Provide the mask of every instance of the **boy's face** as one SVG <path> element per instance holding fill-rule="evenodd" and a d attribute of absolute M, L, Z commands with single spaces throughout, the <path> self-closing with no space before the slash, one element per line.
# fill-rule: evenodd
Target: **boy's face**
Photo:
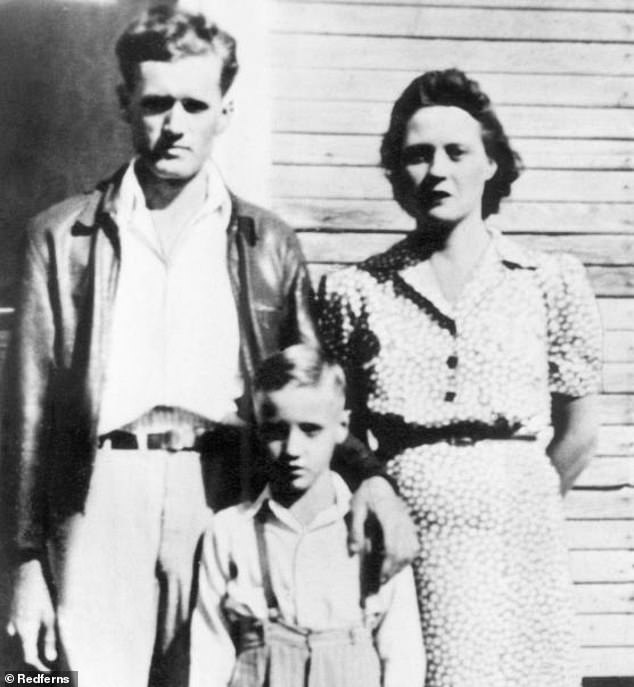
<path fill-rule="evenodd" d="M 268 392 L 259 398 L 259 433 L 267 448 L 272 462 L 270 480 L 273 486 L 296 492 L 305 492 L 314 484 L 320 475 L 327 471 L 336 445 L 345 440 L 348 432 L 348 413 L 343 407 L 343 401 L 329 383 L 316 386 L 298 386 L 292 383 L 277 391 Z"/>

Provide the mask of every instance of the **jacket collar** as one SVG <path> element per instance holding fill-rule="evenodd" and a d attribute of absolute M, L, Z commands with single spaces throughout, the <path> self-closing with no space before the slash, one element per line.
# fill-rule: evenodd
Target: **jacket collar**
<path fill-rule="evenodd" d="M 127 164 L 121 167 L 109 178 L 99 183 L 92 193 L 88 195 L 85 205 L 75 221 L 72 230 L 72 235 L 92 235 L 100 226 L 109 234 L 115 235 L 119 231 L 108 210 L 111 204 L 115 192 L 128 166 Z"/>
<path fill-rule="evenodd" d="M 91 235 L 99 228 L 103 228 L 107 234 L 117 236 L 118 228 L 112 214 L 112 210 L 118 188 L 128 167 L 128 163 L 122 166 L 110 177 L 100 182 L 88 196 L 85 205 L 76 219 L 72 229 L 73 235 Z M 257 231 L 249 210 L 249 205 L 227 188 L 231 204 L 231 217 L 228 228 L 230 234 L 237 232 L 243 234 L 249 244 L 254 245 L 257 240 Z"/>

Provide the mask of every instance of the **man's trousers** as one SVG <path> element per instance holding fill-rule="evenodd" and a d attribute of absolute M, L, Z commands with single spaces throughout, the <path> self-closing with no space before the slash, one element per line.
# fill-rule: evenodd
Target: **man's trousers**
<path fill-rule="evenodd" d="M 122 450 L 103 448 L 97 452 L 84 512 L 74 515 L 58 528 L 50 546 L 51 565 L 57 600 L 58 632 L 62 667 L 78 671 L 78 680 L 80 687 L 145 687 L 149 684 L 179 687 L 186 679 L 188 656 L 188 623 L 191 605 L 196 551 L 201 534 L 212 517 L 210 493 L 205 485 L 218 484 L 218 464 L 202 459 L 197 452 L 138 449 Z"/>

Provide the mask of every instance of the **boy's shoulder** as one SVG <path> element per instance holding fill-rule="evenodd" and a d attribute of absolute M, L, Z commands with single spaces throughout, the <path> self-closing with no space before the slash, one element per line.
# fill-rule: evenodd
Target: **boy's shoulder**
<path fill-rule="evenodd" d="M 229 528 L 243 525 L 252 522 L 257 511 L 254 501 L 246 500 L 238 504 L 217 511 L 213 516 L 210 527 L 214 531 L 220 528 Z"/>

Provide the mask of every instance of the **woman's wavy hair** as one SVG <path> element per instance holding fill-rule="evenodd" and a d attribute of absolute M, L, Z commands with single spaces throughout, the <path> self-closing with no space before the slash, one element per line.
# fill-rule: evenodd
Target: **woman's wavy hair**
<path fill-rule="evenodd" d="M 510 194 L 512 183 L 518 178 L 522 168 L 520 157 L 511 147 L 503 128 L 494 111 L 489 98 L 480 88 L 479 84 L 456 68 L 439 71 L 428 71 L 413 80 L 397 100 L 393 107 L 388 130 L 383 137 L 381 148 L 381 163 L 392 186 L 394 198 L 405 211 L 414 216 L 414 209 L 411 205 L 412 201 L 407 191 L 410 182 L 405 178 L 401 156 L 406 126 L 412 116 L 421 108 L 433 106 L 454 106 L 464 110 L 480 123 L 484 148 L 489 158 L 497 163 L 497 169 L 493 177 L 486 182 L 482 201 L 482 215 L 484 219 L 499 210 L 501 200 Z"/>

